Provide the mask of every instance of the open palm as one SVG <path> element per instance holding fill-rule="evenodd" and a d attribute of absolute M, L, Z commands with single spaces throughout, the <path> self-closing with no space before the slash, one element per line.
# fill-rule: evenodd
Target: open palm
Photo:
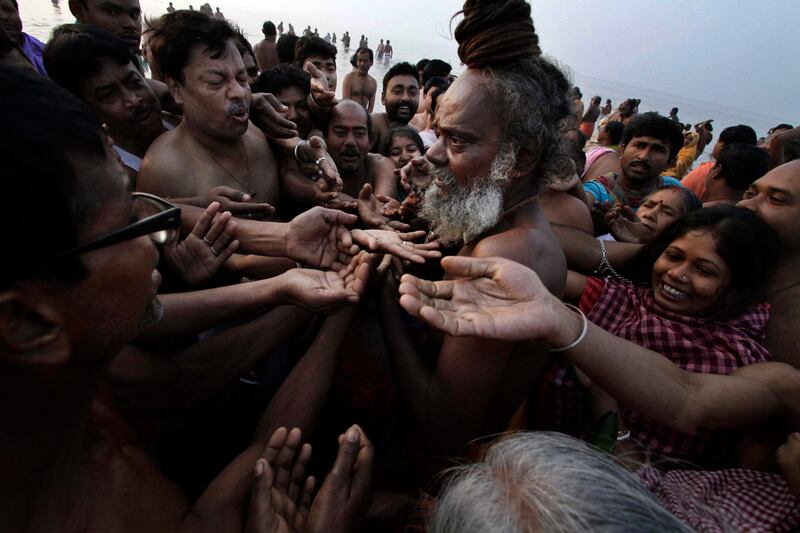
<path fill-rule="evenodd" d="M 400 303 L 409 313 L 454 336 L 474 336 L 512 341 L 550 338 L 557 329 L 557 308 L 562 305 L 544 286 L 537 275 L 527 267 L 506 259 L 498 258 L 481 259 L 464 257 L 449 257 L 442 260 L 442 265 L 446 273 L 456 279 L 433 282 L 406 275 L 402 277 L 399 291 L 401 295 Z"/>

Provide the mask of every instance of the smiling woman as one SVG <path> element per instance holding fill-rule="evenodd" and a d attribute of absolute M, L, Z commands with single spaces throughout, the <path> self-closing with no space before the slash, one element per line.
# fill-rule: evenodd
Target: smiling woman
<path fill-rule="evenodd" d="M 771 359 L 768 352 L 760 343 L 769 315 L 769 306 L 758 303 L 763 296 L 760 291 L 777 260 L 779 245 L 775 231 L 756 215 L 744 209 L 722 205 L 691 212 L 674 223 L 642 250 L 633 269 L 637 279 L 650 281 L 649 287 L 612 279 L 587 278 L 571 272 L 566 297 L 577 301 L 588 320 L 616 336 L 663 355 L 687 372 L 727 374 L 742 366 Z M 649 451 L 658 455 L 704 463 L 704 454 L 713 434 L 702 430 L 690 435 L 659 425 L 634 412 L 621 409 L 622 418 L 633 439 Z M 586 420 L 579 422 L 582 410 L 566 412 L 564 406 L 580 407 L 588 400 L 572 367 L 564 361 L 557 361 L 547 374 L 547 383 L 540 389 L 536 416 L 567 431 L 579 431 Z M 629 344 L 620 343 L 620 351 Z"/>

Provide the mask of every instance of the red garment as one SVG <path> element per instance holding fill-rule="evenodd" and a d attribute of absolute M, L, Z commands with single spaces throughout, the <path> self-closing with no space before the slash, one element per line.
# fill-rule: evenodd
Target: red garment
<path fill-rule="evenodd" d="M 761 532 L 765 531 L 786 532 L 800 530 L 800 506 L 781 476 L 771 473 L 750 470 L 732 469 L 713 471 L 675 470 L 664 473 L 650 466 L 643 466 L 636 473 L 670 513 L 697 531 L 710 532 L 736 531 Z"/>
<path fill-rule="evenodd" d="M 730 374 L 739 367 L 772 359 L 766 349 L 759 342 L 769 316 L 769 307 L 766 303 L 754 306 L 738 317 L 724 322 L 701 318 L 684 316 L 661 309 L 654 301 L 651 289 L 612 279 L 589 278 L 580 302 L 580 307 L 592 322 L 609 332 L 665 356 L 687 372 Z M 537 413 L 542 415 L 545 427 L 565 431 L 574 435 L 577 425 L 585 425 L 587 400 L 571 365 L 564 361 L 558 361 L 545 374 L 546 382 L 539 386 Z M 682 433 L 648 419 L 623 407 L 622 415 L 634 441 L 658 456 L 700 462 L 713 432 L 701 429 L 696 435 Z"/>

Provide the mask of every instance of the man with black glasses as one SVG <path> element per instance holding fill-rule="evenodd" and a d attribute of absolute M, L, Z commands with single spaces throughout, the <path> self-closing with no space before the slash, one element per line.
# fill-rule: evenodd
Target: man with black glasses
<path fill-rule="evenodd" d="M 180 209 L 155 196 L 131 194 L 129 181 L 96 120 L 82 103 L 53 84 L 30 72 L 2 67 L 0 71 L 0 121 L 17 126 L 0 134 L 0 156 L 4 162 L 7 199 L 14 199 L 0 212 L 3 242 L 7 253 L 0 265 L 0 423 L 4 430 L 0 445 L 0 531 L 82 530 L 87 531 L 243 531 L 249 505 L 257 507 L 262 528 L 277 521 L 268 499 L 250 498 L 254 478 L 261 495 L 270 493 L 271 470 L 281 458 L 263 452 L 276 419 L 266 415 L 252 444 L 223 471 L 192 506 L 180 489 L 160 473 L 151 459 L 133 444 L 134 437 L 103 386 L 106 370 L 117 353 L 162 315 L 156 294 L 160 281 L 157 245 L 167 246 L 179 231 Z M 358 259 L 340 275 L 321 273 L 331 284 L 327 291 L 332 306 L 356 302 L 363 288 L 367 267 Z M 273 434 L 279 449 L 288 448 L 290 462 L 299 447 L 299 432 Z M 337 329 L 328 327 L 326 342 L 310 355 L 318 358 L 337 343 Z M 294 296 L 303 299 L 320 291 L 307 283 L 300 283 Z M 286 401 L 280 415 L 300 410 L 309 413 L 302 401 Z M 259 345 L 264 324 L 255 324 L 248 339 Z M 355 430 L 348 440 L 369 448 L 362 432 Z M 295 390 L 280 389 L 275 398 L 293 397 Z M 35 209 L 21 199 L 37 198 Z M 197 354 L 188 350 L 177 355 L 189 358 Z M 289 295 L 276 290 L 276 302 Z M 317 517 L 320 524 L 328 523 L 325 517 Z"/>

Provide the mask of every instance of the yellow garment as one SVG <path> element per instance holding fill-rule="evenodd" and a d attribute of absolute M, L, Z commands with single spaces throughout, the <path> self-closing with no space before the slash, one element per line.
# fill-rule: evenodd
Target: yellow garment
<path fill-rule="evenodd" d="M 693 132 L 688 134 L 691 136 L 691 140 L 681 148 L 672 167 L 671 167 L 661 174 L 664 176 L 671 176 L 681 180 L 688 172 L 699 154 L 697 150 L 697 146 L 699 139 L 699 134 Z"/>

